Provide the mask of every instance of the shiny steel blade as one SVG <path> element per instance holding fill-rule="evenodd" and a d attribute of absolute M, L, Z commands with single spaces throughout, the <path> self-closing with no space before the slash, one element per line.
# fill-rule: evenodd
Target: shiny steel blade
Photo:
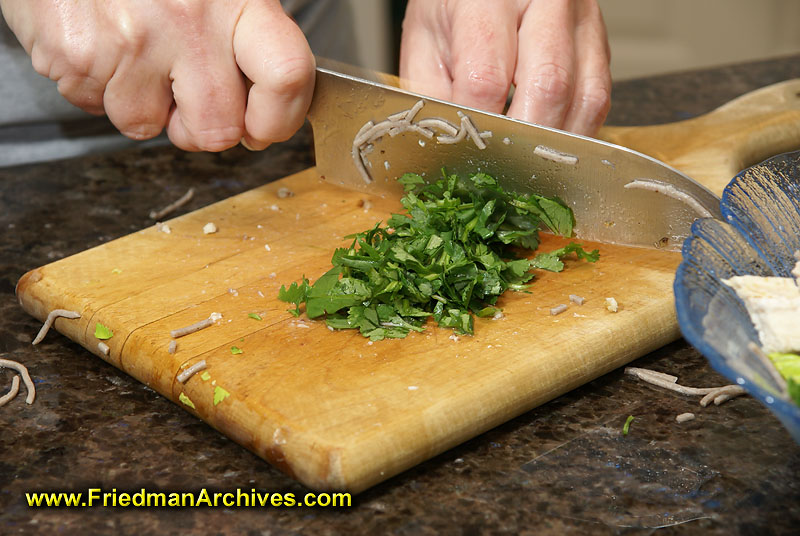
<path fill-rule="evenodd" d="M 679 250 L 695 219 L 704 216 L 719 217 L 719 199 L 707 189 L 677 170 L 653 158 L 620 146 L 427 97 L 372 80 L 318 67 L 315 90 L 309 116 L 313 128 L 317 170 L 325 180 L 367 192 L 401 196 L 402 189 L 394 180 L 406 172 L 415 172 L 431 180 L 439 179 L 442 169 L 465 176 L 477 172 L 485 172 L 495 177 L 507 190 L 560 197 L 573 209 L 576 221 L 575 236 L 582 239 L 667 250 Z M 462 130 L 461 113 L 483 134 L 484 149 L 468 135 L 458 143 L 445 144 L 447 134 L 434 119 L 441 119 Z M 369 134 L 368 121 L 375 125 L 394 118 L 395 130 L 384 133 L 354 147 L 354 140 Z M 422 106 L 412 119 L 403 124 L 403 113 L 421 102 Z M 643 182 L 662 192 L 625 186 L 635 181 Z M 363 163 L 369 183 L 358 169 Z"/>

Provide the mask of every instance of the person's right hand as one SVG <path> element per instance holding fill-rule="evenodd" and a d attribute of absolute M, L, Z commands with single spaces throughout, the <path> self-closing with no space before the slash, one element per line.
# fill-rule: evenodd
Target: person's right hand
<path fill-rule="evenodd" d="M 287 139 L 302 126 L 313 92 L 315 61 L 304 35 L 283 10 L 278 0 L 0 0 L 3 16 L 29 55 L 37 72 L 57 82 L 60 93 L 73 104 L 92 114 L 105 114 L 124 135 L 136 139 L 150 139 L 166 128 L 170 140 L 182 149 L 220 151 L 243 141 L 251 149 L 262 149 L 271 143 Z"/>

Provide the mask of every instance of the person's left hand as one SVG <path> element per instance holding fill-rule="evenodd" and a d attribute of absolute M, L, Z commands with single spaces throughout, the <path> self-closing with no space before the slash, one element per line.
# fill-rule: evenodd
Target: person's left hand
<path fill-rule="evenodd" d="M 430 96 L 497 113 L 503 112 L 512 82 L 516 87 L 508 115 L 523 120 L 592 136 L 603 123 L 610 107 L 611 80 L 609 66 L 610 54 L 601 13 L 595 0 L 410 0 L 407 7 L 401 46 L 400 75 L 411 82 L 413 90 Z"/>

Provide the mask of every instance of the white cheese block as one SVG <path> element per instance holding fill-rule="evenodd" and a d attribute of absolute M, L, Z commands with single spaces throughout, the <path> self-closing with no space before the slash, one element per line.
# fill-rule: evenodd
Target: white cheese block
<path fill-rule="evenodd" d="M 764 352 L 800 352 L 800 288 L 794 278 L 772 277 L 765 277 L 746 275 L 723 280 L 725 284 L 733 288 L 743 302 L 758 332 Z"/>

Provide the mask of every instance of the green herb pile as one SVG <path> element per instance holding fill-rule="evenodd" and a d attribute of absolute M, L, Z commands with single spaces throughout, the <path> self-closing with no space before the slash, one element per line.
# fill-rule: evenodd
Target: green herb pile
<path fill-rule="evenodd" d="M 579 244 L 571 243 L 563 248 L 528 259 L 516 256 L 515 248 L 536 249 L 539 244 L 538 229 L 542 224 L 558 235 L 571 236 L 574 223 L 573 213 L 562 201 L 532 194 L 524 195 L 505 192 L 490 175 L 479 173 L 464 180 L 455 175 L 446 175 L 434 184 L 426 184 L 421 176 L 408 173 L 399 179 L 407 191 L 401 201 L 407 213 L 392 215 L 383 228 L 379 223 L 369 230 L 346 237 L 354 239 L 350 247 L 337 249 L 332 258 L 333 267 L 312 285 L 307 278 L 280 289 L 279 299 L 296 305 L 289 311 L 298 317 L 302 303 L 309 319 L 326 315 L 327 326 L 337 329 L 359 329 L 362 335 L 374 341 L 386 338 L 403 338 L 411 331 L 423 331 L 423 323 L 431 316 L 442 327 L 452 328 L 459 334 L 473 334 L 473 315 L 490 318 L 500 310 L 495 305 L 499 296 L 509 289 L 523 292 L 534 275 L 531 270 L 536 268 L 559 272 L 564 268 L 562 258 L 572 253 L 590 262 L 598 260 L 598 251 L 586 252 Z"/>

